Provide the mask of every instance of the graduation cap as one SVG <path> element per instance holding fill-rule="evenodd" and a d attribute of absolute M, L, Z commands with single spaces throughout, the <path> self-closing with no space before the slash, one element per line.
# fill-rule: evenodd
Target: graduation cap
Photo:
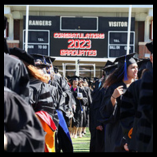
<path fill-rule="evenodd" d="M 72 83 L 72 77 L 70 76 L 65 77 L 69 80 L 66 80 L 70 82 L 71 85 Z"/>
<path fill-rule="evenodd" d="M 72 82 L 73 81 L 75 80 L 78 81 L 79 80 L 79 76 L 75 76 L 77 75 L 71 77 Z"/>
<path fill-rule="evenodd" d="M 108 59 L 105 65 L 102 69 L 103 70 L 108 66 L 110 66 L 114 64 L 115 63 L 109 60 Z"/>
<path fill-rule="evenodd" d="M 44 55 L 35 53 L 31 53 L 31 54 L 35 60 L 36 61 L 38 61 L 40 58 L 40 61 L 44 62 Z"/>
<path fill-rule="evenodd" d="M 96 77 L 92 77 L 93 79 L 93 81 L 96 81 L 100 79 Z"/>
<path fill-rule="evenodd" d="M 31 53 L 31 54 L 35 60 L 35 62 L 40 62 L 41 60 L 42 64 L 34 64 L 39 68 L 45 68 L 47 69 L 52 66 L 46 62 L 46 57 L 49 57 L 41 54 Z"/>
<path fill-rule="evenodd" d="M 147 68 L 147 63 L 152 61 L 149 60 L 151 59 L 139 59 L 141 60 L 137 61 L 138 66 L 138 70 L 142 70 Z"/>
<path fill-rule="evenodd" d="M 118 63 L 116 63 L 112 65 L 109 65 L 103 68 L 103 69 L 106 73 L 108 75 L 112 73 L 118 66 Z"/>
<path fill-rule="evenodd" d="M 128 80 L 127 75 L 127 67 L 131 64 L 137 63 L 137 58 L 132 57 L 137 53 L 129 53 L 131 54 L 121 56 L 116 58 L 114 62 L 114 63 L 118 62 L 118 67 L 120 67 L 124 68 L 121 74 L 120 73 L 118 77 L 124 73 L 124 81 Z"/>
<path fill-rule="evenodd" d="M 19 58 L 21 60 L 29 64 L 34 65 L 35 65 L 34 58 L 28 53 L 24 50 L 16 47 L 12 48 L 10 48 L 10 54 L 15 56 Z"/>
<path fill-rule="evenodd" d="M 108 75 L 114 71 L 117 66 L 117 64 L 109 60 L 108 59 L 105 65 L 102 69 L 105 73 L 106 71 L 107 76 Z"/>
<path fill-rule="evenodd" d="M 109 60 L 108 59 L 104 67 L 104 68 L 109 65 L 113 65 L 115 63 Z"/>
<path fill-rule="evenodd" d="M 42 69 L 45 68 L 49 68 L 51 66 L 47 64 L 42 63 L 44 64 L 35 64 L 35 66 Z"/>
<path fill-rule="evenodd" d="M 145 45 L 150 52 L 151 52 L 152 55 L 153 53 L 153 41 L 149 43 L 148 43 Z"/>
<path fill-rule="evenodd" d="M 43 56 L 45 57 L 45 61 L 49 64 L 52 64 L 55 60 L 56 59 L 50 56 Z"/>

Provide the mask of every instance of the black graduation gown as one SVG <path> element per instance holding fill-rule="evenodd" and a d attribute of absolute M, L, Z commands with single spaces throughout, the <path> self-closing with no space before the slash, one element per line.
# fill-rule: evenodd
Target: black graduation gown
<path fill-rule="evenodd" d="M 32 101 L 31 104 L 32 104 L 35 111 L 38 111 L 42 110 L 47 112 L 51 117 L 55 124 L 57 128 L 57 129 L 55 133 L 55 146 L 56 152 L 60 152 L 61 148 L 63 151 L 64 152 L 72 152 L 73 150 L 73 148 L 71 142 L 67 137 L 67 136 L 63 130 L 61 126 L 60 128 L 58 114 L 56 110 L 57 109 L 59 109 L 60 101 L 60 93 L 58 90 L 58 88 L 46 83 L 42 82 L 39 80 L 32 78 L 30 81 L 30 88 L 32 89 L 31 100 Z M 62 141 L 66 142 L 66 146 L 65 144 L 64 146 Z"/>
<path fill-rule="evenodd" d="M 8 142 L 7 151 L 8 152 L 44 152 L 44 141 L 45 137 L 44 136 L 44 132 L 41 125 L 34 112 L 31 106 L 24 101 L 21 97 L 12 91 L 5 87 L 4 88 L 4 133 L 6 134 Z"/>
<path fill-rule="evenodd" d="M 141 79 L 139 79 L 132 83 L 123 95 L 120 108 L 120 120 L 124 136 L 125 139 L 130 151 L 134 150 L 136 149 L 132 147 L 135 147 L 136 143 L 134 140 L 134 136 L 131 133 L 132 127 L 134 131 L 133 124 L 136 118 L 137 113 L 137 109 L 139 102 L 139 95 L 140 91 Z M 130 142 L 132 142 L 132 146 L 130 146 Z"/>
<path fill-rule="evenodd" d="M 35 112 L 40 111 L 42 110 L 47 112 L 50 115 L 56 126 L 58 129 L 59 122 L 57 114 L 56 109 L 59 103 L 59 99 L 60 97 L 57 88 L 52 86 L 52 85 L 47 84 L 37 79 L 33 78 L 31 78 L 30 81 L 30 104 L 32 105 Z"/>
<path fill-rule="evenodd" d="M 124 151 L 123 144 L 124 144 L 122 138 L 123 140 L 123 135 L 122 128 L 120 124 L 120 106 L 122 94 L 118 99 L 117 97 L 117 102 L 113 108 L 113 106 L 111 101 L 111 97 L 115 89 L 119 86 L 123 85 L 123 88 L 126 89 L 126 85 L 121 81 L 121 82 L 116 83 L 107 88 L 105 95 L 102 101 L 102 106 L 101 104 L 100 112 L 102 116 L 103 120 L 105 118 L 106 120 L 104 121 L 105 127 L 105 152 L 122 152 Z"/>
<path fill-rule="evenodd" d="M 92 103 L 92 98 L 91 91 L 90 87 L 84 87 L 86 94 L 87 92 L 88 103 L 87 101 L 87 106 L 85 106 L 86 108 L 86 120 L 85 124 L 86 126 L 85 127 L 89 126 L 89 117 L 90 107 Z"/>
<path fill-rule="evenodd" d="M 56 75 L 55 75 L 57 79 L 51 80 L 50 83 L 51 85 L 56 87 L 58 89 L 59 97 L 59 103 L 56 109 L 62 111 L 63 115 L 62 119 L 63 118 L 64 118 L 66 123 L 67 127 L 70 125 L 69 122 L 70 117 L 69 116 L 67 113 L 69 112 L 67 111 L 72 111 L 72 103 L 73 105 L 72 98 L 72 93 L 69 87 L 66 86 L 66 81 L 62 80 L 62 78 Z M 56 152 L 60 152 L 61 149 L 64 152 L 73 152 L 73 147 L 71 141 L 65 133 L 63 128 L 59 125 L 58 130 L 58 132 L 56 134 L 56 139 L 55 137 L 56 143 Z"/>
<path fill-rule="evenodd" d="M 90 117 L 89 126 L 91 134 L 90 147 L 90 152 L 104 152 L 105 143 L 104 139 L 105 141 L 105 134 L 104 130 L 105 132 L 104 124 L 103 124 L 100 122 L 99 122 L 101 119 L 100 111 L 99 110 L 101 106 L 103 96 L 104 96 L 106 89 L 104 88 L 100 88 L 102 89 L 97 90 L 94 95 L 93 97 L 92 104 L 90 106 Z M 96 129 L 97 126 L 100 126 L 100 124 L 103 128 L 103 130 L 101 131 Z"/>
<path fill-rule="evenodd" d="M 144 74 L 141 81 L 140 91 L 140 95 L 139 104 L 137 109 L 138 113 L 138 119 L 137 119 L 135 124 L 137 125 L 132 127 L 135 128 L 135 130 L 133 128 L 133 134 L 135 132 L 136 136 L 135 137 L 136 147 L 136 151 L 141 152 L 153 152 L 153 70 Z"/>
<path fill-rule="evenodd" d="M 89 105 L 89 97 L 88 88 L 83 86 L 81 87 L 80 87 L 84 92 L 87 98 L 87 103 L 84 105 L 82 105 L 83 113 L 83 118 L 82 127 L 86 127 L 87 125 L 87 108 Z"/>
<path fill-rule="evenodd" d="M 85 90 L 80 89 L 82 88 L 77 87 L 78 88 L 74 91 L 72 86 L 71 90 L 73 94 L 76 104 L 76 111 L 74 112 L 74 116 L 75 122 L 73 122 L 73 126 L 80 127 L 82 127 L 83 119 L 83 112 L 82 105 L 86 105 L 88 100 L 84 91 Z M 77 99 L 77 95 L 78 89 L 79 88 L 79 92 L 82 93 L 83 97 L 83 99 L 81 100 Z"/>
<path fill-rule="evenodd" d="M 72 104 L 76 104 L 74 100 L 73 101 L 72 93 L 68 84 L 65 78 L 64 77 L 60 77 L 56 75 L 55 74 L 55 79 L 50 81 L 50 84 L 58 88 L 58 90 L 60 94 L 60 100 L 58 108 L 60 110 L 63 112 L 63 115 L 65 119 L 68 126 L 70 125 L 69 122 L 70 122 L 70 118 L 71 118 L 69 114 L 69 112 L 73 112 L 72 105 Z"/>
<path fill-rule="evenodd" d="M 15 92 L 22 97 L 25 101 L 29 102 L 29 77 L 28 72 L 24 64 L 18 59 L 8 54 L 5 54 L 4 52 L 4 86 L 9 88 L 10 89 Z"/>

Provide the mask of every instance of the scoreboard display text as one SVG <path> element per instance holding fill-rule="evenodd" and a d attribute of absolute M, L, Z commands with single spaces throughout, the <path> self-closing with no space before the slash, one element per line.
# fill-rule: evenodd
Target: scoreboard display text
<path fill-rule="evenodd" d="M 100 56 L 98 57 L 103 57 L 104 56 L 103 52 L 105 52 L 105 47 L 100 45 L 103 45 L 105 40 L 105 33 L 65 33 L 54 32 L 52 35 L 51 44 L 52 48 L 51 50 L 52 54 L 57 55 L 59 51 L 60 56 L 66 56 L 77 57 L 75 56 L 84 57 L 95 57 Z M 101 55 L 102 53 L 102 56 Z"/>

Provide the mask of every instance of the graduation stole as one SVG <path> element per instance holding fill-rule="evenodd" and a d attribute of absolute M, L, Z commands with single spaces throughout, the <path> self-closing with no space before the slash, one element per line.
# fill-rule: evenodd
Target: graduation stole
<path fill-rule="evenodd" d="M 39 111 L 35 113 L 37 118 L 38 118 L 42 126 L 42 127 L 46 134 L 45 137 L 45 147 L 44 151 L 47 152 L 55 152 L 55 132 L 57 128 L 55 125 L 54 121 L 51 118 L 47 112 L 43 111 Z"/>

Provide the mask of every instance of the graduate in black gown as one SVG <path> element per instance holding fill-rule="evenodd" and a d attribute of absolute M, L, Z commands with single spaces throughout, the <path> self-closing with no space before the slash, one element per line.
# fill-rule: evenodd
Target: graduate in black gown
<path fill-rule="evenodd" d="M 117 66 L 113 63 L 109 61 L 108 60 L 103 69 L 103 76 L 104 76 L 102 81 L 98 83 L 101 85 L 99 87 L 95 89 L 92 99 L 92 104 L 90 106 L 90 124 L 89 122 L 91 136 L 90 145 L 90 152 L 104 152 L 105 148 L 105 125 L 100 121 L 104 121 L 103 120 L 101 116 L 101 112 L 99 111 L 101 107 L 101 104 L 104 94 L 105 96 L 106 88 L 103 88 L 103 84 L 108 75 L 114 71 Z"/>
<path fill-rule="evenodd" d="M 83 90 L 87 98 L 87 103 L 83 105 L 82 106 L 83 114 L 82 129 L 81 133 L 79 133 L 83 135 L 82 136 L 84 135 L 84 131 L 86 130 L 87 122 L 87 107 L 89 106 L 89 102 L 88 99 L 89 101 L 88 88 L 86 87 L 84 87 L 85 80 L 84 82 L 83 78 L 80 77 L 79 80 L 78 86 Z"/>
<path fill-rule="evenodd" d="M 90 111 L 90 107 L 92 103 L 92 101 L 91 90 L 89 86 L 89 81 L 86 81 L 90 78 L 85 78 L 87 77 L 83 78 L 83 84 L 84 90 L 87 96 L 88 102 L 87 100 L 87 105 L 85 107 L 85 114 L 84 118 L 85 116 L 84 121 L 84 122 L 83 126 L 84 124 L 82 132 L 83 135 L 86 134 L 86 127 L 89 127 L 89 111 L 90 113 L 89 109 Z"/>
<path fill-rule="evenodd" d="M 14 49 L 9 49 L 5 38 L 4 41 L 4 86 L 8 87 L 10 89 L 15 92 L 22 97 L 25 101 L 29 102 L 29 77 L 28 72 L 25 66 L 21 60 L 10 55 L 13 50 L 14 52 Z M 29 63 L 34 64 L 34 61 L 32 57 L 28 54 L 29 55 L 25 55 L 25 61 L 26 59 Z M 4 29 L 6 29 L 6 23 L 7 19 L 4 15 Z M 18 48 L 14 48 L 17 49 L 22 52 L 22 49 Z"/>
<path fill-rule="evenodd" d="M 4 150 L 7 152 L 44 152 L 44 138 L 45 138 L 43 129 L 39 121 L 35 115 L 35 113 L 30 105 L 25 101 L 16 93 L 5 87 L 4 88 L 4 141 L 8 141 L 7 142 L 4 146 Z"/>
<path fill-rule="evenodd" d="M 30 99 L 29 98 L 29 79 L 28 72 L 25 66 L 22 61 L 14 56 L 5 53 L 9 53 L 11 54 L 13 50 L 8 48 L 6 40 L 5 39 L 4 46 L 4 100 L 4 131 L 6 136 L 7 134 L 7 138 L 4 137 L 8 142 L 7 146 L 5 150 L 12 152 L 16 151 L 17 152 L 24 152 L 28 151 L 33 152 L 43 152 L 44 150 L 44 135 L 41 124 L 40 123 L 36 117 L 34 112 L 28 103 Z M 29 55 L 22 51 L 22 49 L 16 48 L 14 48 L 14 50 L 18 50 L 19 54 L 20 52 L 24 58 L 28 63 L 33 64 L 34 64 L 34 59 Z M 4 17 L 4 30 L 6 26 L 6 17 Z M 20 112 L 17 111 L 19 110 Z"/>
<path fill-rule="evenodd" d="M 135 116 L 132 129 L 133 128 L 130 140 L 128 141 L 130 142 L 128 145 L 128 151 L 141 152 L 153 152 L 153 68 L 150 68 L 148 72 L 144 73 L 144 74 L 140 82 L 138 98 L 139 99 Z M 153 65 L 153 42 L 146 44 L 147 48 L 150 52 L 150 60 L 152 63 Z"/>
<path fill-rule="evenodd" d="M 14 51 L 11 52 L 12 55 L 14 55 L 22 60 L 26 66 L 28 70 L 30 79 L 29 92 L 29 99 L 30 97 L 29 103 L 33 108 L 36 114 L 40 121 L 45 132 L 47 133 L 45 137 L 45 152 L 54 152 L 55 150 L 55 146 L 54 141 L 55 143 L 54 134 L 58 126 L 59 121 L 58 120 L 58 116 L 56 110 L 59 100 L 59 95 L 57 91 L 58 91 L 56 87 L 52 87 L 52 86 L 48 84 L 50 77 L 47 73 L 46 75 L 42 69 L 50 65 L 38 64 L 35 65 L 35 66 L 29 63 L 25 60 L 25 55 L 27 54 L 24 50 L 22 51 L 18 51 L 18 49 L 14 48 Z M 51 142 L 48 140 L 46 140 L 50 138 L 52 138 Z M 51 144 L 48 143 L 50 142 Z"/>
<path fill-rule="evenodd" d="M 48 80 L 47 85 L 45 85 L 48 91 L 49 90 L 51 92 L 51 96 L 54 97 L 55 103 L 56 104 L 54 110 L 54 118 L 56 119 L 53 119 L 57 127 L 57 129 L 55 132 L 55 146 L 56 152 L 60 152 L 61 150 L 64 152 L 73 152 L 73 148 L 70 136 L 67 125 L 66 124 L 65 120 L 63 116 L 63 113 L 66 112 L 65 102 L 64 95 L 62 91 L 63 91 L 59 83 L 60 82 L 54 81 L 54 76 L 53 78 L 51 74 L 52 72 L 53 68 L 53 64 L 52 63 L 55 59 L 51 57 L 38 54 L 32 54 L 35 59 L 38 60 L 40 59 L 43 64 L 49 65 L 51 69 L 50 69 L 49 73 L 50 72 L 49 76 L 51 75 L 51 79 Z M 49 69 L 50 68 L 47 68 L 47 72 Z M 57 99 L 55 98 L 57 95 Z"/>
<path fill-rule="evenodd" d="M 78 81 L 79 77 L 77 76 L 75 76 L 71 79 L 73 80 L 73 84 L 71 88 L 72 93 L 76 103 L 76 111 L 74 112 L 74 116 L 72 124 L 74 125 L 71 125 L 75 128 L 74 131 L 74 138 L 77 138 L 77 132 L 79 132 L 79 137 L 82 137 L 82 129 L 81 129 L 83 121 L 83 110 L 82 105 L 88 104 L 87 103 L 88 100 L 86 94 L 78 85 Z M 79 92 L 79 96 L 78 94 Z"/>
<path fill-rule="evenodd" d="M 150 71 L 144 74 L 141 83 L 140 90 L 139 109 L 141 116 L 137 124 L 136 136 L 137 140 L 136 151 L 141 152 L 153 152 L 153 67 Z M 146 44 L 147 49 L 151 52 L 150 57 L 150 59 L 153 66 L 153 42 Z"/>
<path fill-rule="evenodd" d="M 131 53 L 131 54 L 124 56 L 123 56 L 116 58 L 115 62 L 118 62 L 118 67 L 113 73 L 109 75 L 105 82 L 104 87 L 107 88 L 101 107 L 101 114 L 103 114 L 105 118 L 106 119 L 104 123 L 106 124 L 105 135 L 105 152 L 121 152 L 125 151 L 123 146 L 124 144 L 122 138 L 123 140 L 123 134 L 122 129 L 120 123 L 120 107 L 121 99 L 122 95 L 132 82 L 136 79 L 138 70 L 136 60 L 132 57 L 136 54 L 135 53 Z"/>
<path fill-rule="evenodd" d="M 146 69 L 147 67 L 147 63 L 151 62 L 150 61 L 150 59 L 141 59 L 137 62 L 138 66 L 138 80 L 132 83 L 123 95 L 121 104 L 120 109 L 120 119 L 123 132 L 124 136 L 123 138 L 127 141 L 126 142 L 125 148 L 128 148 L 125 150 L 134 151 L 136 150 L 135 133 L 136 128 L 134 128 L 133 129 L 134 122 L 135 124 L 138 118 L 138 114 L 139 112 L 137 110 L 139 102 L 140 86 L 141 85 L 142 71 Z M 132 130 L 134 129 L 134 135 L 132 135 Z"/>

